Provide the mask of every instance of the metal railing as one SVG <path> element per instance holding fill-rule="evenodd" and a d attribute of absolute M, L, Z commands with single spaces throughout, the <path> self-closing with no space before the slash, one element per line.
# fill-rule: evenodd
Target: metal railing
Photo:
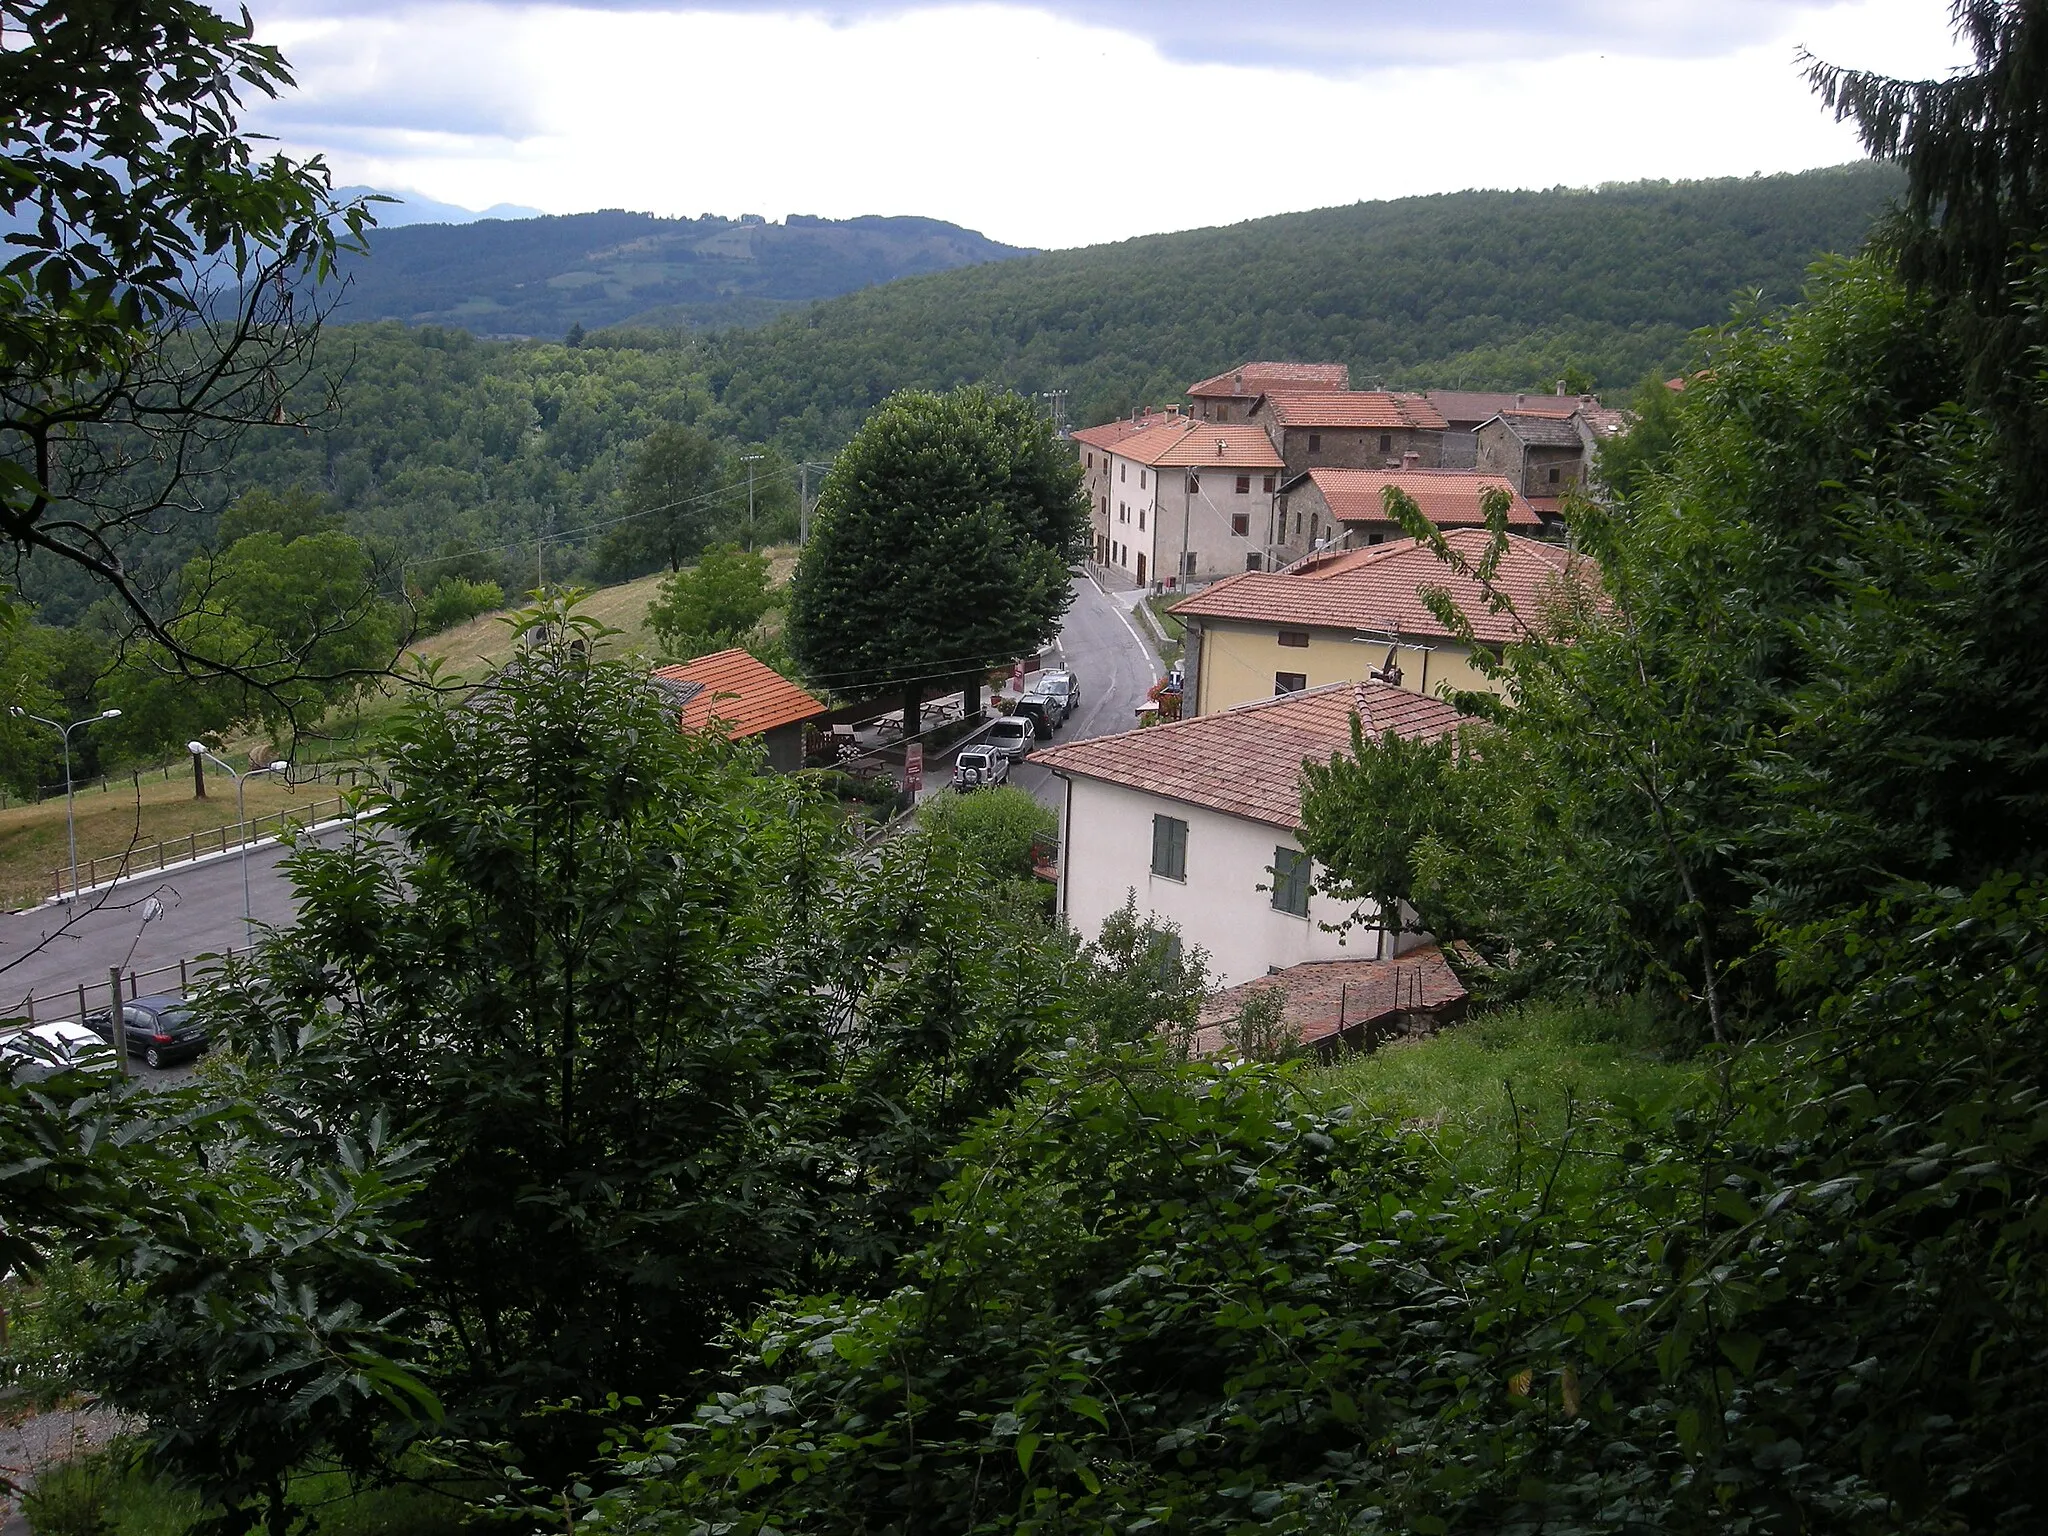
<path fill-rule="evenodd" d="M 185 837 L 160 840 L 152 847 L 136 845 L 120 853 L 93 857 L 80 863 L 78 891 L 101 884 L 99 865 L 108 864 L 108 880 L 165 870 L 175 863 L 186 863 L 205 854 L 222 853 L 296 826 L 307 826 L 339 816 L 347 809 L 345 796 L 252 817 L 245 827 L 239 823 L 189 833 Z M 51 871 L 54 897 L 62 899 L 67 893 L 70 869 L 61 867 Z M 271 831 L 262 830 L 267 822 Z"/>
<path fill-rule="evenodd" d="M 28 1025 L 60 1019 L 81 1022 L 95 1010 L 94 999 L 101 1008 L 109 1006 L 114 982 L 111 972 L 106 979 L 46 993 L 25 995 L 8 1016 L 23 1019 Z M 219 961 L 250 952 L 231 948 L 224 953 L 123 974 L 121 981 L 121 998 L 131 999 L 165 989 L 169 978 L 176 977 L 178 993 L 189 993 L 195 977 L 203 979 Z"/>

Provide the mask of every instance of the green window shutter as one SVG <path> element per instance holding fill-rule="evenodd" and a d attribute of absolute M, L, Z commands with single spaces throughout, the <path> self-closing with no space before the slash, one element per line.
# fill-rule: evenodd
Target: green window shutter
<path fill-rule="evenodd" d="M 1310 887 L 1311 859 L 1304 853 L 1287 847 L 1276 847 L 1273 869 L 1272 906 L 1277 910 L 1304 917 L 1308 914 Z"/>
<path fill-rule="evenodd" d="M 1185 880 L 1187 833 L 1187 824 L 1178 818 L 1156 815 L 1153 820 L 1152 874 L 1178 880 Z"/>

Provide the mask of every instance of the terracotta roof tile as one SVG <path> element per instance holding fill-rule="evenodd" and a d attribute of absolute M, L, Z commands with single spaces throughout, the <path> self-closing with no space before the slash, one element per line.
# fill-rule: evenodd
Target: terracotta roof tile
<path fill-rule="evenodd" d="M 1340 959 L 1306 962 L 1211 995 L 1201 1009 L 1191 1047 L 1196 1055 L 1215 1055 L 1226 1049 L 1224 1029 L 1256 994 L 1278 987 L 1287 990 L 1282 1021 L 1293 1025 L 1303 1044 L 1334 1049 L 1343 1037 L 1402 1013 L 1450 1013 L 1467 1000 L 1467 992 L 1439 947 L 1427 944 L 1391 960 Z"/>
<path fill-rule="evenodd" d="M 1187 616 L 1266 624 L 1451 638 L 1420 596 L 1424 587 L 1443 588 L 1471 624 L 1477 639 L 1498 645 L 1518 638 L 1510 618 L 1490 611 L 1476 582 L 1455 574 L 1428 546 L 1409 539 L 1374 547 L 1313 556 L 1279 572 L 1246 572 L 1226 578 L 1176 604 L 1173 611 Z M 1494 580 L 1524 614 L 1535 615 L 1566 583 L 1598 581 L 1592 561 L 1558 546 L 1509 533 L 1509 544 Z M 1446 542 L 1470 561 L 1477 562 L 1489 536 L 1484 529 L 1457 529 L 1444 534 Z"/>
<path fill-rule="evenodd" d="M 1439 527 L 1483 526 L 1486 518 L 1480 499 L 1485 490 L 1498 489 L 1509 494 L 1508 524 L 1512 528 L 1541 529 L 1542 520 L 1506 477 L 1469 470 L 1381 470 L 1319 467 L 1307 472 L 1338 521 L 1387 522 L 1383 493 L 1388 486 L 1398 487 L 1413 499 L 1426 518 Z"/>
<path fill-rule="evenodd" d="M 1398 394 L 1382 391 L 1323 391 L 1317 392 L 1269 393 L 1258 408 L 1280 425 L 1291 427 L 1445 430 L 1444 416 L 1423 396 Z"/>
<path fill-rule="evenodd" d="M 1032 762 L 1061 774 L 1101 780 L 1291 830 L 1300 822 L 1300 765 L 1307 758 L 1320 762 L 1349 749 L 1352 715 L 1363 714 L 1369 730 L 1427 741 L 1454 729 L 1462 719 L 1448 703 L 1379 682 L 1341 683 L 1188 719 L 1059 746 L 1032 755 Z"/>
<path fill-rule="evenodd" d="M 1280 393 L 1292 390 L 1345 390 L 1349 388 L 1349 368 L 1342 364 L 1312 364 L 1273 362 L 1250 362 L 1230 371 L 1191 385 L 1186 392 L 1192 398 L 1252 398 L 1264 393 Z"/>
<path fill-rule="evenodd" d="M 684 730 L 702 730 L 715 718 L 732 739 L 742 739 L 825 713 L 825 705 L 742 649 L 731 649 L 655 670 L 654 677 L 670 682 L 701 685 L 681 706 L 679 724 Z"/>
<path fill-rule="evenodd" d="M 1285 465 L 1264 429 L 1244 424 L 1219 424 L 1180 419 L 1159 424 L 1115 444 L 1110 451 L 1139 463 L 1169 467 L 1211 465 L 1230 468 L 1279 469 Z"/>
<path fill-rule="evenodd" d="M 1448 419 L 1482 421 L 1504 412 L 1520 412 L 1528 414 L 1567 417 L 1589 404 L 1598 407 L 1597 397 L 1523 392 L 1428 390 L 1425 397 Z"/>
<path fill-rule="evenodd" d="M 1160 425 L 1188 419 L 1169 412 L 1148 412 L 1136 418 L 1124 417 L 1091 427 L 1074 430 L 1070 435 L 1072 439 L 1098 449 L 1108 450 L 1137 433 Z"/>

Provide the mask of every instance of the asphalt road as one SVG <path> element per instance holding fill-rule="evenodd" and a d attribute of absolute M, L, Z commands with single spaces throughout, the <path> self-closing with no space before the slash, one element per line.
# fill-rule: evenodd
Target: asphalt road
<path fill-rule="evenodd" d="M 1059 657 L 1080 681 L 1083 702 L 1076 714 L 1055 736 L 1062 743 L 1128 731 L 1136 727 L 1135 712 L 1161 674 L 1152 647 L 1140 638 L 1142 623 L 1123 602 L 1099 589 L 1091 579 L 1076 579 L 1076 601 L 1067 616 L 1057 646 Z M 1062 806 L 1062 781 L 1027 759 L 1013 767 L 1011 780 L 1056 811 Z"/>
<path fill-rule="evenodd" d="M 0 1018 L 19 1011 L 23 997 L 70 990 L 82 983 L 102 990 L 88 1002 L 101 1008 L 110 966 L 122 965 L 125 973 L 142 973 L 244 945 L 242 868 L 238 856 L 129 880 L 109 890 L 84 894 L 74 915 L 58 904 L 0 917 Z M 286 851 L 274 844 L 251 849 L 248 856 L 250 908 L 257 923 L 283 924 L 292 921 L 297 906 L 288 883 L 275 868 Z M 176 974 L 142 979 L 143 990 L 177 990 Z M 144 924 L 142 906 L 152 895 L 161 902 L 162 916 Z M 327 842 L 349 835 L 348 827 L 336 827 L 320 835 Z M 75 1015 L 75 1005 L 59 1014 L 38 1008 L 38 1017 Z"/>
<path fill-rule="evenodd" d="M 25 996 L 69 992 L 81 983 L 97 990 L 90 1006 L 103 1007 L 108 970 L 115 965 L 138 975 L 244 944 L 241 863 L 232 857 L 129 881 L 107 892 L 87 893 L 74 916 L 58 905 L 18 914 L 0 914 L 0 1018 L 18 1013 Z M 1135 726 L 1135 709 L 1161 673 L 1127 606 L 1083 576 L 1076 579 L 1076 598 L 1048 663 L 1073 669 L 1082 685 L 1082 705 L 1056 738 L 1063 742 L 1129 730 Z M 282 925 L 292 921 L 297 907 L 288 883 L 276 868 L 284 851 L 275 845 L 253 849 L 248 856 L 251 907 L 256 923 Z M 1013 769 L 1012 780 L 1055 809 L 1061 804 L 1060 781 L 1027 760 Z M 175 971 L 142 981 L 144 990 L 176 990 Z M 162 917 L 146 924 L 141 921 L 142 906 L 152 895 L 162 902 Z M 38 1009 L 38 1017 L 70 1017 L 76 1004 Z M 349 828 L 337 827 L 321 835 L 329 840 L 349 835 Z"/>

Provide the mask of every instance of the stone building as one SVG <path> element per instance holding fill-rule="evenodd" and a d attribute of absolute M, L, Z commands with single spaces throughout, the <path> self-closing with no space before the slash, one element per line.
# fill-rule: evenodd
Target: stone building
<path fill-rule="evenodd" d="M 1400 468 L 1407 462 L 1426 469 L 1440 467 L 1445 419 L 1421 395 L 1403 395 L 1382 391 L 1330 392 L 1267 394 L 1254 403 L 1249 419 L 1265 431 L 1284 462 L 1290 478 L 1318 467 Z"/>
<path fill-rule="evenodd" d="M 1248 362 L 1229 372 L 1189 386 L 1192 414 L 1201 420 L 1218 423 L 1241 423 L 1249 420 L 1251 408 L 1262 395 L 1310 391 L 1348 391 L 1349 373 L 1347 365 L 1262 362 Z"/>

